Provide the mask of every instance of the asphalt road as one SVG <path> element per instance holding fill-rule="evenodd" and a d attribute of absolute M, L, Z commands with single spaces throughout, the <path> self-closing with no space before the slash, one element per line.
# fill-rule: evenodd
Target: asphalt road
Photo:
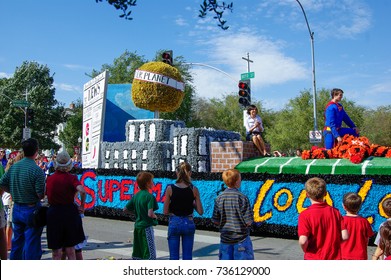
<path fill-rule="evenodd" d="M 105 259 L 124 260 L 130 260 L 132 252 L 133 222 L 92 217 L 86 216 L 83 220 L 83 224 L 85 232 L 88 237 L 88 241 L 86 245 L 83 249 L 83 258 L 89 260 Z M 256 236 L 252 236 L 255 260 L 303 260 L 303 254 L 296 240 Z M 197 230 L 196 233 L 193 254 L 193 259 L 198 260 L 218 260 L 219 236 L 219 232 Z M 157 253 L 158 260 L 167 260 L 169 256 L 167 238 L 167 226 L 158 225 L 154 228 Z M 42 241 L 44 252 L 42 260 L 51 260 L 51 252 L 46 246 L 46 234 L 44 230 L 42 237 Z M 371 246 L 367 249 L 369 257 L 373 254 L 375 247 Z"/>

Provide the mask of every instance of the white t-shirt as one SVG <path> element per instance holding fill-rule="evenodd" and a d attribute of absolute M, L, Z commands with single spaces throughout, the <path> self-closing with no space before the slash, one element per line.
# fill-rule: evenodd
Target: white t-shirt
<path fill-rule="evenodd" d="M 259 115 L 255 115 L 257 116 L 254 119 L 250 116 L 248 116 L 245 125 L 246 123 L 246 132 L 249 132 L 250 130 L 254 125 L 256 121 L 260 124 L 260 130 L 259 127 L 255 128 L 252 132 L 259 132 L 259 133 L 264 131 L 262 120 L 260 116 Z"/>

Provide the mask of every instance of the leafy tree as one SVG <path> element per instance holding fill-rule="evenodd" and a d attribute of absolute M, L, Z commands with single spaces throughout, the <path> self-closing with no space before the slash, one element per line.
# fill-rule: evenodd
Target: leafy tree
<path fill-rule="evenodd" d="M 54 133 L 57 125 L 63 121 L 62 114 L 64 109 L 54 97 L 55 93 L 55 89 L 53 86 L 53 76 L 50 75 L 50 69 L 46 66 L 41 65 L 36 62 L 29 62 L 25 61 L 20 67 L 17 67 L 13 77 L 2 79 L 0 83 L 0 112 L 2 117 L 0 121 L 0 142 L 3 146 L 11 148 L 19 148 L 23 133 L 23 129 L 25 126 L 25 108 L 13 107 L 10 103 L 11 100 L 26 100 L 27 93 L 27 99 L 31 104 L 29 108 L 34 111 L 34 121 L 27 126 L 31 129 L 31 137 L 36 138 L 40 144 L 40 148 L 45 149 L 58 148 L 58 145 L 53 142 Z"/>
<path fill-rule="evenodd" d="M 308 131 L 313 130 L 313 114 L 312 97 L 309 91 L 303 91 L 298 98 L 291 99 L 285 107 L 280 111 L 276 113 L 274 122 L 268 130 L 268 138 L 273 150 L 288 151 L 296 150 L 298 148 L 307 149 L 310 147 L 308 141 Z"/>
<path fill-rule="evenodd" d="M 214 12 L 215 14 L 214 19 L 218 20 L 218 26 L 224 30 L 228 29 L 228 26 L 225 25 L 226 21 L 222 19 L 223 14 L 225 10 L 229 10 L 232 11 L 233 9 L 233 3 L 227 4 L 224 2 L 220 2 L 213 0 L 207 0 L 209 1 L 204 0 L 202 4 L 200 6 L 201 9 L 199 11 L 199 17 L 204 18 L 205 18 L 208 12 Z"/>
<path fill-rule="evenodd" d="M 209 12 L 213 12 L 214 14 L 213 18 L 218 21 L 218 26 L 224 30 L 228 29 L 228 26 L 225 25 L 226 21 L 222 19 L 225 10 L 233 11 L 233 3 L 227 4 L 225 2 L 213 0 L 204 0 L 200 6 L 199 17 L 205 18 Z M 131 16 L 132 10 L 131 12 L 130 8 L 136 6 L 137 0 L 106 0 L 107 4 L 114 6 L 116 10 L 121 10 L 122 14 L 118 16 L 127 20 L 134 20 Z M 103 0 L 95 0 L 96 3 L 103 2 Z"/>
<path fill-rule="evenodd" d="M 235 131 L 240 133 L 244 140 L 246 132 L 243 121 L 244 116 L 247 116 L 243 109 L 238 102 L 238 98 L 236 94 L 228 94 L 219 99 L 215 98 L 210 99 L 200 98 L 196 99 L 194 112 L 196 112 L 196 118 L 199 119 L 199 123 L 201 127 L 209 127 L 221 130 Z M 267 134 L 267 127 L 269 127 L 273 121 L 274 117 L 272 111 L 264 110 L 261 102 L 254 102 L 260 112 L 264 123 L 265 131 Z"/>
<path fill-rule="evenodd" d="M 109 74 L 108 84 L 119 84 L 132 83 L 134 76 L 134 71 L 148 61 L 144 57 L 126 50 L 120 57 L 114 59 L 113 64 L 103 64 L 100 71 L 93 69 L 91 76 L 94 77 L 98 75 L 105 70 L 108 70 Z"/>
<path fill-rule="evenodd" d="M 198 112 L 198 116 L 197 116 L 200 120 L 200 125 L 203 127 L 209 127 L 220 130 L 226 130 L 235 131 L 241 133 L 241 135 L 245 135 L 245 131 L 243 125 L 243 111 L 238 104 L 237 97 L 233 94 L 227 94 L 220 99 L 216 98 L 209 99 L 204 99 L 202 98 L 197 101 L 196 111 Z"/>
<path fill-rule="evenodd" d="M 391 105 L 386 106 L 381 106 L 374 110 L 368 110 L 365 112 L 365 116 L 363 124 L 360 128 L 361 128 L 360 134 L 367 137 L 370 141 L 372 143 L 387 146 L 391 146 Z"/>
<path fill-rule="evenodd" d="M 62 143 L 67 147 L 67 150 L 70 155 L 74 155 L 74 151 L 72 147 L 79 145 L 78 140 L 80 136 L 81 138 L 82 133 L 83 117 L 83 107 L 82 100 L 78 99 L 75 103 L 75 107 L 72 113 L 65 116 L 66 121 L 66 125 L 63 131 L 59 133 L 59 138 Z"/>

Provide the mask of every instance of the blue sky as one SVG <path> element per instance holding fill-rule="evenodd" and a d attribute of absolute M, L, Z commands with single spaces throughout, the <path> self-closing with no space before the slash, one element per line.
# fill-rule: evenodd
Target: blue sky
<path fill-rule="evenodd" d="M 105 62 L 110 64 L 126 50 L 137 53 L 149 60 L 153 59 L 157 50 L 172 49 L 175 56 L 183 56 L 187 62 L 206 64 L 224 71 L 227 75 L 205 66 L 193 66 L 192 71 L 198 96 L 212 98 L 237 91 L 237 85 L 241 73 L 247 72 L 247 62 L 241 58 L 249 53 L 251 61 L 250 70 L 256 73 L 252 83 L 252 98 L 262 102 L 266 109 L 281 109 L 290 99 L 299 95 L 300 91 L 312 89 L 311 41 L 302 11 L 295 0 L 234 0 L 234 11 L 224 13 L 230 27 L 227 31 L 221 30 L 210 14 L 205 20 L 198 17 L 199 5 L 203 0 L 138 0 L 137 6 L 132 8 L 133 21 L 118 18 L 119 12 L 105 3 L 96 4 L 94 0 L 78 0 L 56 1 L 50 0 L 28 1 L 0 1 L 0 77 L 11 77 L 16 69 L 24 61 L 36 61 L 49 67 L 54 75 L 56 99 L 66 105 L 82 97 L 83 84 L 90 79 L 85 73 L 90 73 L 92 69 L 100 69 Z M 391 104 L 391 58 L 390 53 L 391 0 L 301 0 L 315 39 L 315 63 L 317 89 L 338 87 L 344 89 L 346 97 L 360 105 L 370 108 Z"/>

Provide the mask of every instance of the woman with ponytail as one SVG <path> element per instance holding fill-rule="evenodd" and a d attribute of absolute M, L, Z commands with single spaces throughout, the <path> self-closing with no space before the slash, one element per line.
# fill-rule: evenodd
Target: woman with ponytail
<path fill-rule="evenodd" d="M 182 260 L 191 260 L 194 242 L 195 226 L 193 219 L 193 213 L 195 209 L 199 215 L 203 215 L 203 207 L 200 199 L 200 195 L 198 189 L 192 185 L 191 178 L 191 168 L 190 164 L 182 161 L 176 169 L 177 180 L 175 184 L 171 184 L 167 186 L 165 194 L 164 209 L 164 214 L 169 215 L 168 236 L 168 241 L 170 257 L 170 260 L 179 260 L 180 250 L 180 243 L 182 243 Z"/>

